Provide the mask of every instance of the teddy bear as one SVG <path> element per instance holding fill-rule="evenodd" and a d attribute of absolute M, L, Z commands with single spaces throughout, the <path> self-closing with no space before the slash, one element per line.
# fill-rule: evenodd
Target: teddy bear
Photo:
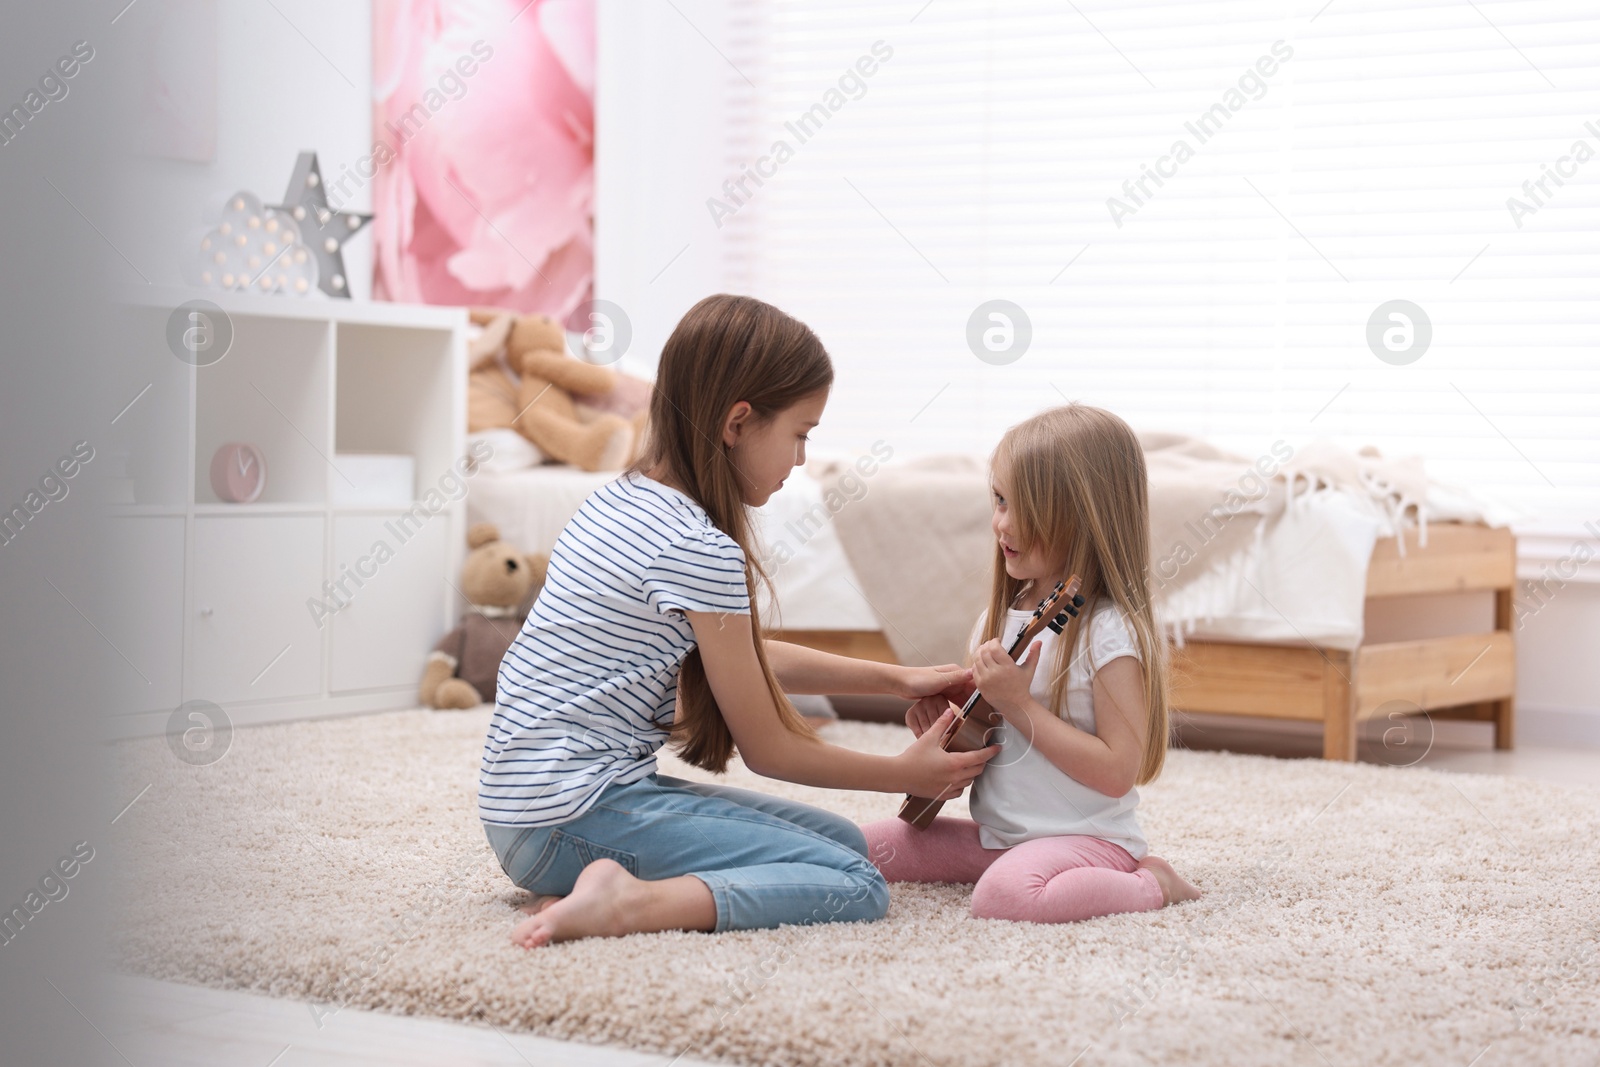
<path fill-rule="evenodd" d="M 469 530 L 467 539 L 470 550 L 463 565 L 461 587 L 470 604 L 457 626 L 438 642 L 429 657 L 419 689 L 420 703 L 436 709 L 466 709 L 494 698 L 499 667 L 544 582 L 549 556 L 524 554 L 500 538 L 498 529 L 491 523 L 477 523 Z"/>
<path fill-rule="evenodd" d="M 650 384 L 640 379 L 571 357 L 565 350 L 565 332 L 560 323 L 547 315 L 519 315 L 498 309 L 480 308 L 471 311 L 471 320 L 483 329 L 470 344 L 468 431 L 474 433 L 512 426 L 546 457 L 589 471 L 622 469 L 642 452 Z"/>

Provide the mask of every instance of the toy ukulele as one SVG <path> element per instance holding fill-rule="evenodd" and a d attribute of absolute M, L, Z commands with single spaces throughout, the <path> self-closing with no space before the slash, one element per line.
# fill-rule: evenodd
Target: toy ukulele
<path fill-rule="evenodd" d="M 1038 605 L 1027 624 L 1018 634 L 1007 652 L 1014 662 L 1023 654 L 1037 635 L 1047 627 L 1059 635 L 1084 603 L 1084 598 L 1077 594 L 1082 581 L 1075 574 L 1065 582 L 1058 582 L 1052 591 Z M 941 748 L 946 751 L 970 752 L 987 746 L 990 732 L 1002 723 L 1001 717 L 976 690 L 962 707 L 941 740 Z M 945 801 L 908 795 L 897 815 L 920 829 L 927 829 Z"/>

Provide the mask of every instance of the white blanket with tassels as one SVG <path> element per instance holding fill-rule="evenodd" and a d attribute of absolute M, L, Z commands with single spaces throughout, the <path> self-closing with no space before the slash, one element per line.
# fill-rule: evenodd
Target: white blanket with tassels
<path fill-rule="evenodd" d="M 1420 459 L 1385 459 L 1369 448 L 1360 454 L 1319 442 L 1295 450 L 1281 441 L 1255 460 L 1219 449 L 1198 438 L 1169 434 L 1142 434 L 1150 483 L 1152 576 L 1158 622 L 1177 640 L 1201 638 L 1353 649 L 1362 639 L 1367 564 L 1375 541 L 1408 526 L 1447 521 L 1504 523 L 1507 513 L 1426 479 Z M 987 601 L 993 545 L 985 462 L 964 455 L 890 461 L 835 516 L 835 529 L 895 653 L 906 663 L 961 662 L 973 622 Z M 809 470 L 827 489 L 850 468 L 843 462 L 818 461 Z"/>

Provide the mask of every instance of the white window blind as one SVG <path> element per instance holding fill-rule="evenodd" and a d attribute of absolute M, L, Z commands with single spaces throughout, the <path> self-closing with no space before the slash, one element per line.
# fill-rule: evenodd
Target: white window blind
<path fill-rule="evenodd" d="M 733 0 L 728 51 L 727 185 L 706 202 L 723 235 L 729 286 L 770 300 L 816 327 L 834 357 L 839 380 L 817 440 L 821 448 L 859 449 L 882 437 L 902 453 L 988 450 L 1006 426 L 1065 397 L 1108 406 L 1142 429 L 1198 433 L 1253 456 L 1280 438 L 1296 444 L 1317 437 L 1425 457 L 1434 476 L 1523 507 L 1539 525 L 1600 518 L 1600 10 L 1593 0 L 1315 0 L 1306 4 L 1024 0 L 861 5 L 847 0 Z M 983 362 L 968 348 L 968 317 L 981 302 L 1012 300 L 1032 322 L 1031 346 L 1010 364 Z M 1368 346 L 1368 318 L 1390 300 L 1412 301 L 1432 322 L 1430 347 L 1411 363 L 1384 362 Z"/>

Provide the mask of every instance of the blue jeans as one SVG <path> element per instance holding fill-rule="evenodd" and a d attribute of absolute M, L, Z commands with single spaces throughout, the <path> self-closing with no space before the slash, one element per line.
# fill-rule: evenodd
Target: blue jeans
<path fill-rule="evenodd" d="M 638 878 L 650 881 L 691 874 L 706 884 L 715 899 L 717 931 L 834 921 L 877 920 L 887 912 L 888 884 L 867 855 L 867 843 L 860 829 L 848 819 L 810 806 L 743 789 L 690 782 L 654 773 L 640 781 L 607 787 L 587 812 L 557 826 L 523 827 L 485 824 L 486 835 L 506 874 L 520 887 L 538 895 L 568 895 L 581 869 L 599 858 L 613 859 Z"/>

